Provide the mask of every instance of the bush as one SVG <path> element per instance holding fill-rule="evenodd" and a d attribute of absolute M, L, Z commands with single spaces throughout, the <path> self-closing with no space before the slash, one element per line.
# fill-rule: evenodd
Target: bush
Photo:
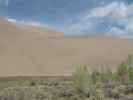
<path fill-rule="evenodd" d="M 117 81 L 119 79 L 117 73 L 113 72 L 109 69 L 108 69 L 105 74 L 106 80 L 107 81 Z"/>
<path fill-rule="evenodd" d="M 132 83 L 133 85 L 133 67 L 129 67 L 128 72 L 129 77 L 131 85 Z"/>
<path fill-rule="evenodd" d="M 128 73 L 128 67 L 129 69 L 128 64 L 124 63 L 121 63 L 121 64 L 118 68 L 117 72 L 119 76 L 122 76 Z"/>
<path fill-rule="evenodd" d="M 79 66 L 75 69 L 77 70 L 73 73 L 73 80 L 74 86 L 78 92 L 83 92 L 84 94 L 87 90 L 89 86 L 90 88 L 90 76 L 88 75 L 90 75 L 88 70 L 87 67 L 88 66 Z"/>
<path fill-rule="evenodd" d="M 111 80 L 112 80 L 113 73 L 112 72 L 110 69 L 106 70 L 105 72 L 101 72 L 100 75 L 100 80 L 103 82 L 107 82 Z"/>
<path fill-rule="evenodd" d="M 124 83 L 124 84 L 129 82 L 129 73 L 128 72 L 129 68 L 128 64 L 124 63 L 120 63 L 122 64 L 118 67 L 117 73 L 121 82 Z"/>
<path fill-rule="evenodd" d="M 95 84 L 100 80 L 100 72 L 99 72 L 96 70 L 94 70 L 91 74 L 91 79 L 94 85 Z"/>
<path fill-rule="evenodd" d="M 100 72 L 96 71 L 96 70 L 92 72 L 91 77 L 92 82 L 95 84 L 99 81 L 103 82 L 116 81 L 118 80 L 118 76 L 115 72 L 114 74 L 109 68 L 108 70 L 104 72 Z"/>
<path fill-rule="evenodd" d="M 129 67 L 133 67 L 133 55 L 130 54 L 130 56 L 129 54 L 126 62 L 127 63 Z"/>
<path fill-rule="evenodd" d="M 129 77 L 130 81 L 129 79 L 130 83 L 132 83 L 133 85 L 133 55 L 128 55 L 127 63 L 129 67 L 128 69 L 128 73 Z"/>
<path fill-rule="evenodd" d="M 30 82 L 30 86 L 35 86 L 36 84 L 36 82 L 32 81 Z"/>

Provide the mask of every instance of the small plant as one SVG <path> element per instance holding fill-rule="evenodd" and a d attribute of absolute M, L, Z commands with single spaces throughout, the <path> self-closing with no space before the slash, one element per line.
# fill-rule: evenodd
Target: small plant
<path fill-rule="evenodd" d="M 119 76 L 122 76 L 128 73 L 128 64 L 124 63 L 120 63 L 122 64 L 119 66 L 117 71 Z"/>
<path fill-rule="evenodd" d="M 129 80 L 132 85 L 133 83 L 133 55 L 128 55 L 127 63 L 129 67 L 128 70 Z"/>
<path fill-rule="evenodd" d="M 95 84 L 99 81 L 103 82 L 116 81 L 118 80 L 118 76 L 114 71 L 114 73 L 109 69 L 104 72 L 100 72 L 96 70 L 94 70 L 91 74 L 91 80 L 93 83 L 94 84 Z"/>
<path fill-rule="evenodd" d="M 30 84 L 30 86 L 35 86 L 37 84 L 33 81 L 31 81 Z"/>
<path fill-rule="evenodd" d="M 94 85 L 95 84 L 100 80 L 100 72 L 99 72 L 96 70 L 94 70 L 91 74 L 91 79 Z"/>
<path fill-rule="evenodd" d="M 105 74 L 106 80 L 107 81 L 117 81 L 118 80 L 118 76 L 117 73 L 113 72 L 109 69 L 108 68 Z"/>
<path fill-rule="evenodd" d="M 77 70 L 73 73 L 73 80 L 74 86 L 78 92 L 80 92 L 85 93 L 87 90 L 89 86 L 90 88 L 90 78 L 89 73 L 87 67 L 88 66 L 79 66 L 75 69 Z"/>
<path fill-rule="evenodd" d="M 126 61 L 129 67 L 133 67 L 133 55 L 129 54 L 131 55 L 128 55 L 127 61 Z"/>
<path fill-rule="evenodd" d="M 124 63 L 120 63 L 122 64 L 118 67 L 117 73 L 121 82 L 124 83 L 130 82 L 129 81 L 129 73 L 128 72 L 129 68 L 128 64 Z"/>
<path fill-rule="evenodd" d="M 133 85 L 133 67 L 129 67 L 128 72 L 131 85 L 132 83 Z"/>

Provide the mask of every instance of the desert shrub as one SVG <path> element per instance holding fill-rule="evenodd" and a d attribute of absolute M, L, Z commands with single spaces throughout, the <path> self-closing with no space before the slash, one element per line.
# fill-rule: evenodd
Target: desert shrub
<path fill-rule="evenodd" d="M 128 71 L 129 79 L 131 80 L 129 80 L 132 85 L 133 83 L 133 67 L 129 67 Z"/>
<path fill-rule="evenodd" d="M 118 81 L 119 79 L 119 77 L 117 73 L 115 71 L 113 74 L 112 72 L 111 81 Z"/>
<path fill-rule="evenodd" d="M 107 70 L 100 73 L 100 80 L 103 82 L 107 82 L 111 80 L 112 78 L 113 73 L 112 73 L 110 69 Z"/>
<path fill-rule="evenodd" d="M 100 79 L 100 72 L 96 70 L 94 70 L 91 74 L 91 81 L 94 83 L 92 84 L 96 84 Z"/>
<path fill-rule="evenodd" d="M 29 85 L 31 86 L 35 86 L 36 84 L 36 82 L 32 80 Z"/>
<path fill-rule="evenodd" d="M 128 67 L 129 69 L 128 64 L 124 63 L 121 63 L 117 70 L 118 75 L 121 76 L 122 76 L 128 73 Z"/>
<path fill-rule="evenodd" d="M 131 84 L 132 83 L 133 85 L 133 55 L 129 54 L 131 55 L 128 55 L 128 58 L 126 62 L 129 68 L 128 69 L 129 80 Z"/>
<path fill-rule="evenodd" d="M 129 67 L 133 67 L 133 55 L 130 54 L 130 56 L 129 54 L 126 62 L 127 63 Z"/>
<path fill-rule="evenodd" d="M 118 76 L 117 73 L 114 72 L 114 73 L 109 69 L 103 72 L 100 72 L 96 71 L 91 74 L 91 78 L 94 84 L 95 83 L 99 81 L 103 82 L 116 81 L 118 80 Z"/>
<path fill-rule="evenodd" d="M 128 83 L 129 81 L 129 73 L 128 72 L 129 68 L 128 64 L 124 63 L 121 63 L 117 70 L 117 73 L 119 78 L 122 83 Z"/>
<path fill-rule="evenodd" d="M 90 88 L 90 79 L 89 72 L 87 68 L 87 66 L 77 66 L 77 67 L 74 73 L 73 74 L 73 81 L 75 89 L 79 92 L 81 92 L 85 93 L 87 90 L 89 86 Z"/>
<path fill-rule="evenodd" d="M 118 77 L 117 73 L 113 72 L 109 69 L 104 72 L 100 72 L 96 70 L 94 70 L 91 74 L 91 81 L 94 83 L 92 84 L 96 84 L 98 81 L 103 82 L 116 81 L 118 81 L 119 77 Z"/>
<path fill-rule="evenodd" d="M 117 73 L 115 72 L 113 72 L 109 69 L 108 69 L 105 74 L 106 79 L 105 77 L 106 81 L 117 81 L 119 79 Z"/>
<path fill-rule="evenodd" d="M 128 57 L 126 61 L 126 62 L 120 64 L 120 65 L 117 70 L 117 74 L 118 74 L 120 80 L 125 83 L 125 82 L 128 83 L 126 82 L 131 83 L 133 84 L 133 55 L 128 55 Z"/>
<path fill-rule="evenodd" d="M 108 74 L 109 73 L 100 73 L 100 74 L 99 78 L 100 76 L 100 81 L 103 82 L 108 82 L 110 80 Z"/>

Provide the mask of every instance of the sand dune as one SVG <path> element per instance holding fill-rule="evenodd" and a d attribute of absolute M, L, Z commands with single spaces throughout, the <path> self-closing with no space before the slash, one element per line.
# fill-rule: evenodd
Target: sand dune
<path fill-rule="evenodd" d="M 102 37 L 80 38 L 69 38 L 63 37 L 63 33 L 58 31 L 52 30 L 46 28 L 42 28 L 30 26 L 15 25 L 15 24 L 5 21 L 7 20 L 0 19 L 0 76 L 27 76 L 34 75 L 32 76 L 49 75 L 70 75 L 74 69 L 74 66 L 78 64 L 89 65 L 93 68 L 100 68 L 100 66 L 105 66 L 114 69 L 120 62 L 125 60 L 128 54 L 132 53 L 133 49 L 133 43 L 130 41 L 126 39 L 115 38 L 111 37 Z"/>

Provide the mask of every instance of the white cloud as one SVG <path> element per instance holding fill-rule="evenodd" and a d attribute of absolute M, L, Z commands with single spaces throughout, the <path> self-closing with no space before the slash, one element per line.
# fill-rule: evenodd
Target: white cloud
<path fill-rule="evenodd" d="M 11 18 L 6 17 L 5 20 L 7 20 L 9 22 L 13 23 L 18 26 L 21 25 L 32 26 L 44 28 L 49 28 L 57 30 L 59 28 L 57 28 L 52 25 L 38 22 L 39 21 L 35 21 L 23 20 L 18 20 Z"/>
<path fill-rule="evenodd" d="M 113 35 L 114 36 L 121 36 L 125 35 L 126 32 L 123 30 L 117 27 L 112 27 L 108 33 L 106 34 L 109 36 Z"/>
<path fill-rule="evenodd" d="M 10 18 L 6 18 L 6 20 L 13 23 L 17 23 L 17 20 Z"/>
<path fill-rule="evenodd" d="M 40 27 L 47 26 L 39 22 L 34 21 L 30 21 L 18 20 L 10 18 L 6 18 L 6 20 L 12 23 L 18 24 L 29 25 L 34 26 L 38 26 Z"/>
<path fill-rule="evenodd" d="M 39 22 L 31 21 L 26 21 L 28 22 L 22 21 L 22 24 L 34 26 L 41 26 L 39 27 L 45 26 Z"/>
<path fill-rule="evenodd" d="M 123 2 L 122 2 L 115 1 L 111 3 L 104 6 L 97 7 L 89 10 L 89 11 L 86 12 L 86 14 L 78 16 L 78 21 L 79 22 L 75 23 L 68 24 L 66 31 L 70 33 L 70 34 L 75 32 L 79 32 L 81 35 L 83 32 L 87 32 L 92 34 L 96 32 L 103 32 L 107 33 L 107 35 L 123 36 L 127 37 L 128 35 L 133 36 L 133 4 L 128 5 Z M 104 29 L 105 27 L 106 26 L 110 27 L 108 29 Z"/>
<path fill-rule="evenodd" d="M 127 19 L 129 20 L 127 25 L 126 28 L 127 31 L 133 32 L 133 16 L 130 18 Z"/>
<path fill-rule="evenodd" d="M 127 37 L 125 38 L 129 37 L 127 38 L 133 38 L 133 16 L 130 16 L 130 19 L 129 17 L 125 18 L 129 21 L 126 23 L 125 22 L 125 27 L 122 29 L 121 29 L 118 27 L 111 27 L 110 31 L 106 34 L 108 35 L 112 35 L 122 37 Z"/>
<path fill-rule="evenodd" d="M 129 15 L 133 15 L 133 4 L 132 4 L 128 5 L 127 15 L 128 14 Z"/>
<path fill-rule="evenodd" d="M 122 2 L 114 2 L 110 4 L 103 7 L 98 7 L 91 10 L 87 17 L 107 17 L 118 18 L 122 18 L 126 17 L 127 13 L 127 9 L 126 5 Z"/>
<path fill-rule="evenodd" d="M 88 22 L 86 23 L 81 21 L 79 23 L 74 23 L 74 24 L 72 24 L 71 26 L 69 26 L 69 28 L 67 29 L 69 35 L 71 35 L 71 32 L 73 35 L 80 35 L 81 32 L 84 34 L 84 32 L 86 29 L 90 29 L 91 30 L 93 27 L 92 27 L 92 23 L 91 22 Z M 70 33 L 70 34 L 69 33 Z"/>

